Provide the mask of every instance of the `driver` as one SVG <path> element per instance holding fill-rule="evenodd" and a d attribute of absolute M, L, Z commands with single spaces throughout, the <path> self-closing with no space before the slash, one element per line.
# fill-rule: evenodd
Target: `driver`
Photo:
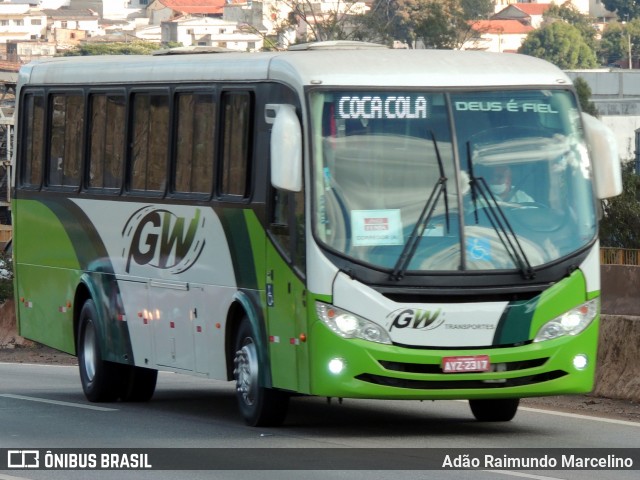
<path fill-rule="evenodd" d="M 528 194 L 514 186 L 512 183 L 512 174 L 510 166 L 501 165 L 490 168 L 487 175 L 487 181 L 491 190 L 491 191 L 498 201 L 513 203 L 522 203 L 535 202 Z"/>

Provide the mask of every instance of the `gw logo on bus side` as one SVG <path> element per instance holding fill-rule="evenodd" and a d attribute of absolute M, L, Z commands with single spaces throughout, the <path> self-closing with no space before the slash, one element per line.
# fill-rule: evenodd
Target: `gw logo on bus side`
<path fill-rule="evenodd" d="M 192 219 L 181 217 L 168 210 L 147 206 L 135 212 L 128 220 L 123 230 L 123 237 L 129 245 L 128 252 L 123 253 L 127 260 L 125 270 L 129 274 L 132 262 L 142 266 L 147 265 L 161 269 L 169 269 L 171 274 L 177 274 L 185 271 L 192 267 L 197 260 L 205 245 L 204 230 L 204 218 L 201 219 L 200 209 L 195 209 Z"/>
<path fill-rule="evenodd" d="M 429 330 L 437 328 L 444 322 L 444 318 L 440 318 L 441 314 L 441 309 L 433 311 L 409 308 L 410 309 L 397 310 L 389 314 L 387 318 L 392 320 L 391 326 L 389 327 L 389 331 L 392 331 L 394 327 L 400 329 L 408 328 L 420 330 Z"/>

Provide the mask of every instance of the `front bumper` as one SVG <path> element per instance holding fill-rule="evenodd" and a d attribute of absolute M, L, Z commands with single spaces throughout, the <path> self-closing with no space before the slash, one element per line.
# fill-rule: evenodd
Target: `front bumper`
<path fill-rule="evenodd" d="M 357 339 L 345 339 L 337 336 L 321 322 L 314 323 L 310 336 L 311 394 L 321 396 L 348 398 L 429 399 L 469 399 L 516 398 L 590 392 L 594 384 L 599 318 L 580 334 L 537 343 L 531 343 L 519 346 L 445 350 L 411 348 L 378 344 Z M 443 373 L 441 366 L 443 356 L 489 355 L 494 371 L 478 373 Z M 332 359 L 342 359 L 345 368 L 340 373 L 330 373 L 329 364 Z M 588 361 L 586 367 L 579 369 L 574 366 L 573 359 L 578 355 L 584 355 Z"/>

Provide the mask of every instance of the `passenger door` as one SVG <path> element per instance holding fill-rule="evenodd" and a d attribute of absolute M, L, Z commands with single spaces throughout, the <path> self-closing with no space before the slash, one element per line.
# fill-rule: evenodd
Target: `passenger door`
<path fill-rule="evenodd" d="M 302 334 L 306 334 L 306 292 L 303 280 L 305 272 L 304 211 L 304 194 L 272 189 L 270 208 L 269 238 L 267 246 L 266 288 L 267 296 L 267 315 L 269 350 L 271 361 L 273 385 L 279 388 L 299 390 L 301 378 L 306 378 L 306 345 Z"/>

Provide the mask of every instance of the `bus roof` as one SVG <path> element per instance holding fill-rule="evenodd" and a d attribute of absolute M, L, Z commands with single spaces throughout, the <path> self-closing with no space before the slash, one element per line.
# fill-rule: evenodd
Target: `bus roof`
<path fill-rule="evenodd" d="M 282 81 L 298 88 L 307 85 L 340 86 L 459 87 L 546 85 L 568 85 L 572 83 L 568 76 L 554 65 L 539 59 L 518 54 L 444 50 L 342 49 L 253 53 L 230 53 L 140 56 L 135 55 L 60 57 L 27 64 L 21 70 L 19 82 L 23 84 L 44 84 L 73 85 L 140 83 L 165 83 L 181 81 L 256 81 L 265 80 Z"/>

